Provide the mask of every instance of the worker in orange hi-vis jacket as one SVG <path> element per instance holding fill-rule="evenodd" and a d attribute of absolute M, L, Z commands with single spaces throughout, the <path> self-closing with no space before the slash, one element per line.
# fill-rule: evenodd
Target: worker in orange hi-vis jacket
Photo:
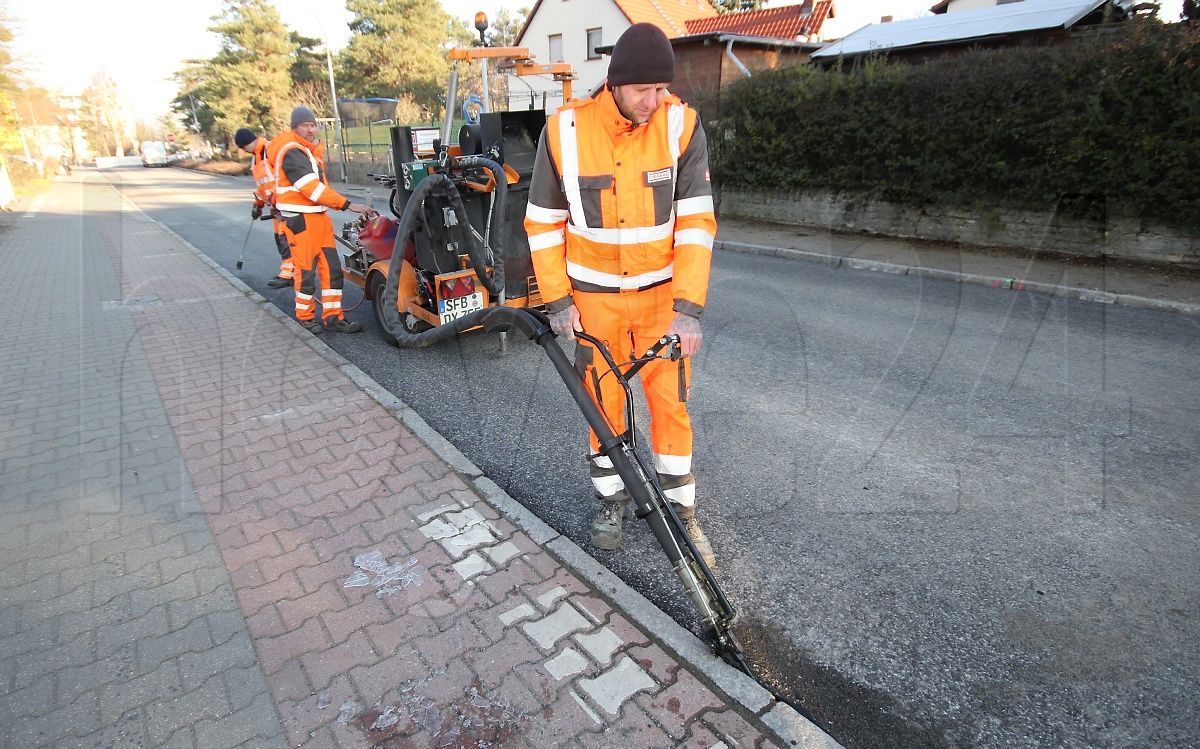
<path fill-rule="evenodd" d="M 299 105 L 291 114 L 291 129 L 282 133 L 271 141 L 266 153 L 275 175 L 275 203 L 283 218 L 284 228 L 297 274 L 294 282 L 296 316 L 301 325 L 316 335 L 323 331 L 354 333 L 363 329 L 360 323 L 345 320 L 342 309 L 343 275 L 336 247 L 332 222 L 326 213 L 326 209 L 349 210 L 366 216 L 374 213 L 369 206 L 352 202 L 329 187 L 323 160 L 323 144 L 314 141 L 317 131 L 315 117 L 310 109 Z M 321 286 L 321 302 L 324 325 L 315 316 L 315 297 L 318 278 Z"/>
<path fill-rule="evenodd" d="M 550 117 L 539 141 L 525 223 L 539 288 L 556 335 L 570 342 L 578 329 L 608 343 L 618 363 L 645 351 L 665 334 L 679 335 L 683 364 L 658 359 L 640 370 L 651 418 L 652 455 L 660 484 L 709 567 L 714 565 L 713 551 L 695 516 L 695 481 L 691 469 L 693 435 L 685 403 L 690 385 L 680 385 L 678 366 L 685 366 L 701 345 L 700 317 L 705 304 L 716 224 L 709 173 L 707 141 L 697 113 L 666 90 L 674 75 L 674 56 L 670 42 L 658 27 L 640 22 L 624 32 L 614 47 L 605 88 L 592 98 L 569 102 Z M 590 529 L 593 546 L 603 549 L 618 549 L 629 495 L 609 458 L 600 454 L 595 433 L 591 434 L 590 476 L 601 506 Z M 605 364 L 588 343 L 578 340 L 575 359 L 594 398 L 620 432 L 624 427 L 623 392 L 613 377 L 594 377 L 594 363 Z"/>
<path fill-rule="evenodd" d="M 253 221 L 259 219 L 265 210 L 272 220 L 276 246 L 282 260 L 278 274 L 267 282 L 268 287 L 279 288 L 294 285 L 294 267 L 289 246 L 283 226 L 282 216 L 274 204 L 274 173 L 265 154 L 270 141 L 256 135 L 253 131 L 247 128 L 240 128 L 235 134 L 234 140 L 238 149 L 252 157 L 252 174 L 255 181 L 254 200 L 251 212 Z"/>

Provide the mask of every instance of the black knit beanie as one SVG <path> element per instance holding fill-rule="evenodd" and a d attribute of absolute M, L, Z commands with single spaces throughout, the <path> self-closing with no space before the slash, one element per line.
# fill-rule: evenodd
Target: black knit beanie
<path fill-rule="evenodd" d="M 662 30 L 650 23 L 638 23 L 629 27 L 620 37 L 614 46 L 608 71 L 609 87 L 632 84 L 671 83 L 675 76 L 675 61 L 672 45 Z"/>
<path fill-rule="evenodd" d="M 236 131 L 234 139 L 235 143 L 238 148 L 245 148 L 255 141 L 257 137 L 254 132 L 247 128 L 241 128 Z"/>

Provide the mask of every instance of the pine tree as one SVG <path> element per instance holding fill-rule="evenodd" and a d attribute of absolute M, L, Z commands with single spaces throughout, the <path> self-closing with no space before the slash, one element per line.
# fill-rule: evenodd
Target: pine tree
<path fill-rule="evenodd" d="M 517 35 L 521 30 L 528 17 L 531 10 L 529 6 L 525 6 L 515 11 L 515 12 L 503 7 L 499 9 L 486 34 L 489 46 L 510 46 L 515 45 Z"/>
<path fill-rule="evenodd" d="M 439 98 L 444 92 L 449 73 L 449 64 L 446 47 L 450 35 L 451 19 L 442 9 L 439 0 L 347 0 L 347 8 L 355 15 L 349 26 L 352 33 L 347 46 L 339 55 L 338 85 L 350 96 L 401 98 L 407 93 L 420 105 L 436 111 L 439 107 Z"/>
<path fill-rule="evenodd" d="M 289 71 L 293 86 L 299 86 L 305 83 L 314 82 L 327 84 L 327 75 L 326 58 L 324 50 L 317 52 L 317 48 L 323 45 L 322 40 L 305 36 L 292 30 L 289 34 L 289 39 L 295 46 L 294 56 Z"/>
<path fill-rule="evenodd" d="M 219 53 L 206 63 L 205 104 L 213 114 L 215 128 L 223 134 L 228 144 L 233 132 L 240 127 L 248 127 L 272 135 L 286 125 L 291 106 L 289 98 L 292 88 L 291 69 L 295 61 L 296 42 L 292 40 L 275 7 L 267 0 L 226 0 L 222 13 L 212 18 L 217 23 L 208 29 L 220 36 Z"/>

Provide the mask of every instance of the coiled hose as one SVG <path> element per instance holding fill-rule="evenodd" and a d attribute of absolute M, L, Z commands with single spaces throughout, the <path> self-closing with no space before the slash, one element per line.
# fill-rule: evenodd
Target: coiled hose
<path fill-rule="evenodd" d="M 450 322 L 416 334 L 407 332 L 403 327 L 398 306 L 398 293 L 400 266 L 403 250 L 415 228 L 415 223 L 426 199 L 434 195 L 439 195 L 448 199 L 456 216 L 468 247 L 468 254 L 481 284 L 493 295 L 498 295 L 503 288 L 503 259 L 502 252 L 494 259 L 495 274 L 488 277 L 483 248 L 471 233 L 464 205 L 452 180 L 443 174 L 432 174 L 421 181 L 410 197 L 399 221 L 393 253 L 393 265 L 387 276 L 382 302 L 384 319 L 389 332 L 399 346 L 405 348 L 421 348 L 446 341 L 469 329 L 479 325 L 490 309 L 477 310 Z M 507 188 L 504 171 L 496 162 L 479 158 L 479 165 L 494 171 L 498 193 L 494 216 L 499 215 L 502 222 Z"/>
<path fill-rule="evenodd" d="M 487 272 L 486 259 L 483 252 L 470 251 L 469 255 L 476 274 L 492 296 L 499 296 L 504 289 L 504 248 L 502 231 L 507 194 L 507 178 L 502 166 L 495 161 L 479 156 L 471 156 L 456 159 L 456 166 L 466 168 L 470 167 L 483 168 L 490 172 L 495 186 L 495 200 L 492 206 L 490 228 L 488 233 L 493 249 L 493 268 L 490 279 Z M 451 202 L 456 205 L 456 211 L 459 215 L 460 226 L 464 226 L 465 210 L 456 190 Z M 471 247 L 476 249 L 476 243 L 472 242 Z M 464 234 L 470 234 L 469 230 L 464 230 Z"/>

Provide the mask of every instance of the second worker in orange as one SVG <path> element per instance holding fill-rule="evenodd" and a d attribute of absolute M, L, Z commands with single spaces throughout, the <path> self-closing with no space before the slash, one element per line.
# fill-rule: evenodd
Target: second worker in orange
<path fill-rule="evenodd" d="M 332 222 L 325 210 L 349 210 L 366 216 L 374 212 L 369 206 L 352 202 L 330 187 L 325 170 L 323 144 L 315 141 L 318 126 L 311 109 L 299 105 L 291 114 L 291 129 L 282 133 L 271 141 L 266 154 L 275 174 L 275 204 L 281 214 L 295 269 L 295 308 L 297 320 L 309 331 L 318 334 L 323 331 L 352 333 L 362 330 L 361 323 L 345 320 L 342 308 L 343 277 Z M 315 318 L 316 286 L 319 281 L 321 292 L 322 321 Z"/>

